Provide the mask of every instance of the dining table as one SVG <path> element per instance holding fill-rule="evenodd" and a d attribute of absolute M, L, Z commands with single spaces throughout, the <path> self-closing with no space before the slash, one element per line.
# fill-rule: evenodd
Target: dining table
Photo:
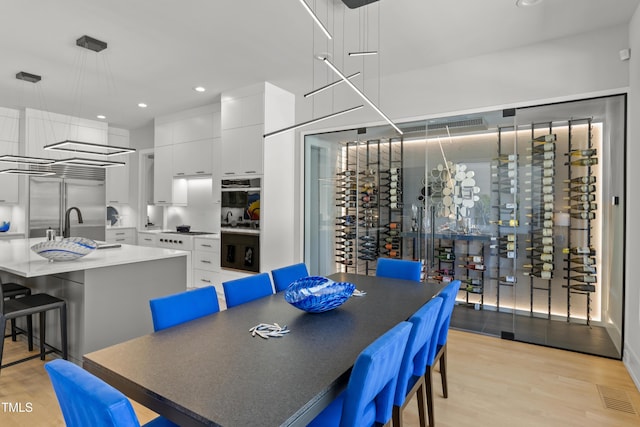
<path fill-rule="evenodd" d="M 361 351 L 396 324 L 407 319 L 441 290 L 444 285 L 356 274 L 336 273 L 326 277 L 336 282 L 351 282 L 365 295 L 351 297 L 342 305 L 332 310 L 320 313 L 305 312 L 286 302 L 283 291 L 232 308 L 86 354 L 83 358 L 83 367 L 132 399 L 181 426 L 305 426 L 346 388 L 352 366 Z M 286 325 L 290 332 L 280 337 L 263 338 L 250 332 L 250 328 L 261 323 Z"/>

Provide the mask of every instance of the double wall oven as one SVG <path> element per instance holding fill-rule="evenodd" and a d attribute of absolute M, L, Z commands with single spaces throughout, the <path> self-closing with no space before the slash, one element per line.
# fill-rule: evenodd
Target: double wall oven
<path fill-rule="evenodd" d="M 259 177 L 249 179 L 222 179 L 221 200 L 221 267 L 254 272 L 260 272 L 260 201 L 261 181 Z"/>

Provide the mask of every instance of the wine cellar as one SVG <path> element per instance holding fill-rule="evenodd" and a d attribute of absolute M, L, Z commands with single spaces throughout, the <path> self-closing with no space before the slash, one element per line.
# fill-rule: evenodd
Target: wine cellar
<path fill-rule="evenodd" d="M 422 122 L 401 136 L 382 137 L 378 128 L 353 131 L 345 139 L 331 133 L 332 142 L 317 145 L 330 150 L 317 174 L 325 196 L 316 198 L 319 213 L 330 218 L 330 227 L 318 231 L 316 245 L 307 247 L 313 251 L 326 247 L 331 254 L 324 269 L 374 276 L 379 257 L 417 260 L 423 264 L 423 283 L 462 282 L 455 306 L 464 313 L 494 313 L 510 317 L 496 333 L 517 329 L 517 319 L 533 319 L 601 329 L 615 342 L 622 321 L 621 302 L 622 243 L 618 239 L 624 224 L 621 204 L 622 172 L 611 166 L 623 163 L 624 151 L 614 143 L 624 137 L 623 107 L 600 107 L 609 101 L 600 99 L 526 109 L 497 111 L 474 117 L 458 117 Z M 591 111 L 606 111 L 606 115 L 574 113 Z M 613 170 L 603 179 L 605 166 Z M 541 333 L 526 340 L 538 340 Z"/>

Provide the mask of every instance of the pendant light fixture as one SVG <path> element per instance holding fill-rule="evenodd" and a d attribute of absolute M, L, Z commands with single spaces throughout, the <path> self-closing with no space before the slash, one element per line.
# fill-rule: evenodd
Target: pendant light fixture
<path fill-rule="evenodd" d="M 333 87 L 341 83 L 344 83 L 342 79 L 335 81 L 317 89 L 305 94 L 304 95 L 305 98 L 308 97 L 315 95 Z M 359 71 L 348 76 L 347 75 L 347 79 L 351 79 L 360 75 L 361 74 Z"/>
<path fill-rule="evenodd" d="M 69 140 L 47 145 L 43 147 L 44 149 L 87 154 L 109 156 L 132 153 L 136 151 L 136 150 L 132 148 L 107 145 Z"/>
<path fill-rule="evenodd" d="M 348 109 L 337 112 L 324 116 L 320 117 L 285 128 L 262 135 L 266 138 L 284 133 L 298 128 L 316 123 L 325 120 L 339 116 L 363 108 L 363 104 L 359 106 L 353 107 Z"/>
<path fill-rule="evenodd" d="M 310 7 L 305 1 L 306 0 L 299 0 L 300 2 L 308 13 L 312 18 L 317 25 L 321 30 L 326 37 L 330 40 L 332 39 L 332 36 L 327 29 L 322 23 L 317 16 Z"/>

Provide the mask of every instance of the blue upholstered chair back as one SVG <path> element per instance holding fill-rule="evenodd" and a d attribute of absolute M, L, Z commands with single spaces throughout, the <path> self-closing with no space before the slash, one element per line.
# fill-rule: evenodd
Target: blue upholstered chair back
<path fill-rule="evenodd" d="M 459 280 L 454 280 L 441 290 L 441 292 L 437 295 L 442 298 L 443 302 L 435 325 L 434 338 L 430 347 L 429 354 L 427 358 L 427 366 L 432 366 L 435 357 L 439 349 L 446 344 L 450 323 L 451 317 L 455 303 L 456 296 L 460 287 L 461 283 Z"/>
<path fill-rule="evenodd" d="M 98 426 L 105 427 L 128 426 L 140 426 L 138 420 L 130 402 L 122 393 L 73 363 L 61 359 L 57 359 L 44 364 L 50 378 L 60 406 L 67 427 L 77 427 Z"/>
<path fill-rule="evenodd" d="M 262 273 L 223 283 L 224 292 L 228 309 L 229 308 L 257 299 L 273 294 L 273 290 L 270 277 L 268 273 Z"/>
<path fill-rule="evenodd" d="M 291 283 L 298 279 L 309 276 L 309 274 L 306 265 L 303 263 L 296 264 L 272 270 L 271 274 L 273 278 L 274 283 L 275 291 L 278 292 L 285 290 Z"/>
<path fill-rule="evenodd" d="M 425 374 L 427 363 L 427 358 L 430 348 L 430 344 L 436 338 L 434 333 L 437 318 L 441 308 L 443 298 L 437 296 L 421 307 L 408 321 L 413 324 L 401 365 L 398 377 L 398 381 L 395 394 L 394 405 L 402 407 L 408 392 L 413 386 L 416 380 Z"/>
<path fill-rule="evenodd" d="M 208 315 L 219 311 L 219 305 L 216 292 L 213 286 L 205 287 L 153 299 L 149 301 L 154 328 L 154 331 L 162 330 L 194 319 Z"/>
<path fill-rule="evenodd" d="M 383 425 L 391 419 L 393 402 L 401 360 L 405 350 L 412 325 L 408 322 L 401 322 L 367 347 L 357 358 L 351 373 L 345 396 L 340 425 L 345 426 L 366 426 L 373 425 L 375 421 Z"/>
<path fill-rule="evenodd" d="M 419 261 L 385 258 L 379 258 L 377 261 L 376 272 L 376 276 L 410 280 L 421 282 L 421 272 L 422 266 Z"/>

